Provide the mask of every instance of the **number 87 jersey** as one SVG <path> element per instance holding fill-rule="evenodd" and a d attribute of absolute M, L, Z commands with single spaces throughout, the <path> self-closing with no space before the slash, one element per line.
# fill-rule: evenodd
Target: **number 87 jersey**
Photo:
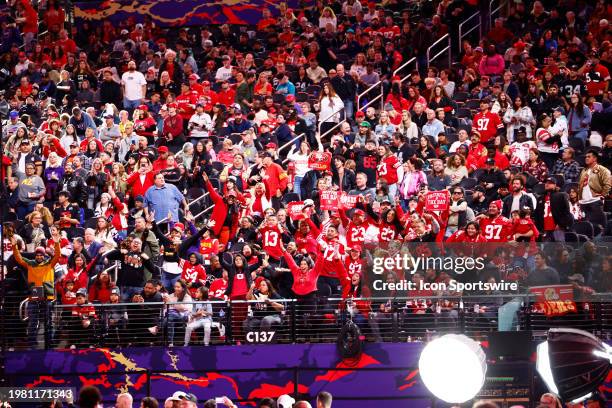
<path fill-rule="evenodd" d="M 486 238 L 487 242 L 508 242 L 512 233 L 512 223 L 505 217 L 499 215 L 493 218 L 487 217 L 480 220 L 480 226 L 481 234 Z"/>

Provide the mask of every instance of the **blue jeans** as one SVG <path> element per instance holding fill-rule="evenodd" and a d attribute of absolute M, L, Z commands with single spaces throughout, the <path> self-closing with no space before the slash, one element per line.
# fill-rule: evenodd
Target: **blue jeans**
<path fill-rule="evenodd" d="M 141 100 L 129 100 L 125 98 L 123 100 L 124 109 L 132 111 L 138 107 L 141 103 Z"/>
<path fill-rule="evenodd" d="M 343 100 L 344 106 L 344 111 L 345 119 L 349 121 L 350 122 L 354 121 L 353 115 L 354 109 L 354 101 L 351 99 L 345 99 L 347 100 Z"/>
<path fill-rule="evenodd" d="M 122 286 L 120 287 L 121 293 L 121 301 L 124 303 L 128 303 L 132 302 L 132 299 L 134 295 L 139 294 L 142 292 L 143 288 L 139 286 Z"/>
<path fill-rule="evenodd" d="M 44 301 L 30 301 L 27 305 L 27 318 L 28 316 L 27 330 L 28 346 L 34 348 L 38 347 L 38 333 L 40 325 L 44 322 L 45 307 L 46 305 Z"/>
<path fill-rule="evenodd" d="M 301 182 L 303 178 L 303 176 L 295 176 L 294 181 L 294 185 L 293 192 L 299 195 L 301 199 Z"/>
<path fill-rule="evenodd" d="M 170 309 L 167 316 L 168 338 L 168 343 L 174 343 L 174 339 L 176 327 L 182 324 L 184 325 L 187 321 L 188 315 L 186 314 L 181 314 L 173 309 Z"/>
<path fill-rule="evenodd" d="M 18 219 L 22 220 L 26 218 L 24 217 L 34 210 L 36 203 L 29 203 L 19 202 L 16 209 Z"/>
<path fill-rule="evenodd" d="M 570 137 L 570 138 L 573 137 L 581 139 L 585 144 L 588 138 L 589 134 L 588 130 L 578 130 L 580 131 L 575 131 Z"/>
<path fill-rule="evenodd" d="M 174 289 L 174 285 L 179 279 L 181 275 L 179 274 L 171 274 L 167 272 L 163 271 L 162 270 L 161 278 L 161 282 L 163 287 L 167 289 L 169 293 L 173 293 Z"/>

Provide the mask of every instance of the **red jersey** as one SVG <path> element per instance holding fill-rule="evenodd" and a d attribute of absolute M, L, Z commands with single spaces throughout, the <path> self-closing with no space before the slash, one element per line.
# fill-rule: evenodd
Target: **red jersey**
<path fill-rule="evenodd" d="M 199 247 L 199 252 L 204 259 L 210 259 L 211 256 L 218 254 L 219 250 L 219 243 L 218 239 L 211 238 L 209 239 L 201 239 Z"/>
<path fill-rule="evenodd" d="M 481 143 L 485 144 L 487 142 L 495 137 L 497 133 L 498 129 L 502 129 L 504 126 L 498 114 L 488 111 L 486 112 L 479 112 L 474 116 L 473 121 L 472 130 L 475 130 L 479 132 L 481 136 Z"/>
<path fill-rule="evenodd" d="M 217 101 L 222 104 L 223 104 L 228 107 L 232 104 L 234 103 L 236 94 L 234 90 L 230 88 L 229 88 L 225 91 L 220 91 L 217 95 Z"/>
<path fill-rule="evenodd" d="M 264 226 L 260 231 L 262 239 L 262 249 L 267 253 L 273 258 L 277 260 L 283 257 L 283 251 L 281 248 L 281 244 L 282 236 L 280 228 L 278 226 L 272 227 Z"/>
<path fill-rule="evenodd" d="M 480 220 L 479 224 L 480 224 L 481 233 L 482 233 L 488 242 L 508 242 L 510 236 L 512 232 L 512 225 L 510 221 L 506 218 L 500 215 L 493 219 L 489 217 Z"/>
<path fill-rule="evenodd" d="M 590 96 L 597 96 L 603 93 L 606 87 L 607 82 L 610 80 L 610 75 L 609 71 L 606 67 L 601 64 L 598 64 L 592 68 L 592 69 L 585 73 L 586 85 L 587 91 Z"/>
<path fill-rule="evenodd" d="M 346 239 L 348 248 L 352 248 L 355 246 L 363 247 L 365 240 L 365 235 L 367 230 L 369 226 L 369 222 L 365 221 L 359 225 L 355 225 L 351 220 L 346 230 Z"/>
<path fill-rule="evenodd" d="M 535 241 L 539 234 L 537 228 L 532 220 L 527 218 L 517 218 L 512 223 L 512 234 L 524 234 L 530 232 L 528 231 L 533 231 L 533 234 L 530 239 L 530 242 L 535 242 Z"/>
<path fill-rule="evenodd" d="M 478 234 L 475 236 L 471 237 L 463 230 L 458 230 L 449 237 L 446 242 L 449 243 L 484 243 L 488 240 L 480 234 Z"/>
<path fill-rule="evenodd" d="M 544 213 L 543 218 L 543 223 L 544 231 L 554 231 L 556 228 L 556 224 L 553 218 L 551 210 L 550 197 L 550 195 L 547 195 L 545 199 Z"/>
<path fill-rule="evenodd" d="M 363 277 L 365 272 L 365 260 L 360 258 L 353 260 L 350 256 L 345 258 L 345 270 L 349 278 L 356 274 L 357 274 Z"/>
<path fill-rule="evenodd" d="M 198 101 L 198 97 L 197 93 L 190 90 L 185 94 L 181 94 L 176 97 L 176 102 L 178 106 L 178 112 L 181 117 L 185 120 L 189 120 L 195 111 L 195 105 Z"/>
<path fill-rule="evenodd" d="M 247 269 L 244 269 L 234 274 L 233 279 L 232 289 L 230 294 L 230 298 L 239 298 L 246 295 L 248 291 L 248 282 L 245 273 L 249 273 Z"/>
<path fill-rule="evenodd" d="M 346 273 L 341 258 L 346 252 L 343 244 L 336 240 L 332 241 L 327 240 L 327 238 L 322 238 L 319 242 L 322 251 L 321 260 L 321 269 L 320 274 L 323 276 L 340 279 L 346 278 Z"/>
<path fill-rule="evenodd" d="M 95 317 L 95 309 L 93 305 L 89 303 L 85 303 L 87 304 L 79 305 L 75 304 L 71 311 L 72 316 L 83 318 L 90 317 Z"/>
<path fill-rule="evenodd" d="M 204 286 L 207 276 L 206 272 L 203 266 L 199 264 L 193 265 L 189 262 L 182 261 L 182 271 L 180 279 L 188 283 L 194 284 L 198 282 Z M 194 298 L 197 291 L 197 287 L 189 287 L 190 295 Z"/>
<path fill-rule="evenodd" d="M 384 222 L 379 225 L 379 241 L 386 243 L 390 242 L 399 238 L 399 232 L 396 228 L 395 225 Z"/>
<path fill-rule="evenodd" d="M 385 180 L 389 186 L 398 182 L 398 175 L 397 170 L 400 166 L 398 158 L 394 155 L 390 155 L 385 158 L 378 164 L 377 169 L 377 174 L 379 179 L 381 178 Z"/>
<path fill-rule="evenodd" d="M 399 36 L 400 32 L 400 28 L 396 25 L 390 26 L 392 27 L 386 26 L 378 29 L 378 32 L 383 34 L 382 35 L 387 39 L 391 39 L 397 36 Z"/>
<path fill-rule="evenodd" d="M 228 286 L 228 281 L 219 278 L 214 280 L 211 284 L 209 288 L 209 298 L 211 299 L 224 300 L 228 300 L 226 293 Z"/>

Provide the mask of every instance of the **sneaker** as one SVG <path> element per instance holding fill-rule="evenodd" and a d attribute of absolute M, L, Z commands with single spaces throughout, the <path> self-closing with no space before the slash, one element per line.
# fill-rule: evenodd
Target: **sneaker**
<path fill-rule="evenodd" d="M 76 347 L 74 344 L 70 346 L 71 351 L 72 350 L 76 349 Z"/>

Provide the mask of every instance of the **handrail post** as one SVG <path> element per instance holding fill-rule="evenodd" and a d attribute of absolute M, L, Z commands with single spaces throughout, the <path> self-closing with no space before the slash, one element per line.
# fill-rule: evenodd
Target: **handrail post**
<path fill-rule="evenodd" d="M 294 345 L 296 342 L 296 317 L 297 313 L 296 312 L 297 302 L 292 302 L 291 313 L 291 321 L 292 319 L 291 328 L 291 341 Z"/>
<path fill-rule="evenodd" d="M 231 301 L 227 300 L 227 310 L 225 314 L 226 318 L 226 344 L 232 344 L 233 337 L 232 316 L 232 312 Z"/>

